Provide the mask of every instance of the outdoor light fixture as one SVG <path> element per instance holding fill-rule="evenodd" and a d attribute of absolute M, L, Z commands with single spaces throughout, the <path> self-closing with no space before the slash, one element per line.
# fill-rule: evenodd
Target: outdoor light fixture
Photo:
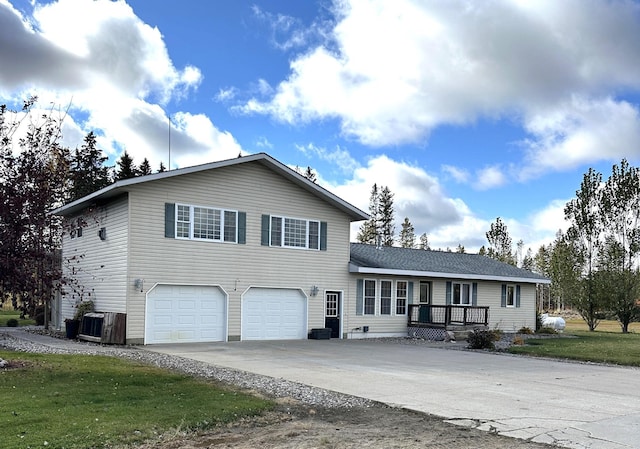
<path fill-rule="evenodd" d="M 107 228 L 103 227 L 98 231 L 98 235 L 99 237 L 102 241 L 106 240 L 106 229 Z"/>
<path fill-rule="evenodd" d="M 310 292 L 311 296 L 316 296 L 318 294 L 319 288 L 315 285 L 311 287 Z"/>
<path fill-rule="evenodd" d="M 140 278 L 136 279 L 135 278 L 134 284 L 135 288 L 141 292 L 143 291 L 144 284 L 144 280 Z"/>

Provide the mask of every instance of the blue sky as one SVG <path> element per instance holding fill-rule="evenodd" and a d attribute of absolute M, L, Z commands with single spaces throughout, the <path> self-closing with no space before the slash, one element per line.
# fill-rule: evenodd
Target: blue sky
<path fill-rule="evenodd" d="M 485 233 L 497 216 L 505 220 L 514 242 L 520 239 L 534 251 L 564 227 L 563 206 L 577 191 L 584 172 L 591 166 L 608 175 L 611 165 L 625 158 L 637 166 L 640 152 L 640 6 L 636 1 L 426 1 L 393 0 L 252 1 L 204 2 L 69 0 L 46 2 L 0 0 L 0 102 L 15 105 L 32 92 L 39 95 L 41 106 L 71 107 L 64 123 L 64 142 L 74 148 L 91 129 L 100 136 L 99 144 L 113 163 L 125 148 L 138 164 L 146 156 L 155 168 L 162 162 L 176 168 L 263 151 L 289 165 L 316 169 L 320 184 L 366 211 L 372 184 L 387 185 L 394 192 L 398 234 L 403 217 L 408 216 L 419 235 L 426 232 L 433 248 L 464 246 L 473 253 L 486 243 Z"/>

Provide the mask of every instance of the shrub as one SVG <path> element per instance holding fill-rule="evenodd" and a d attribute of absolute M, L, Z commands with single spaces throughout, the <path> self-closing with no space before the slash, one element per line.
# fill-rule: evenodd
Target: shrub
<path fill-rule="evenodd" d="M 516 345 L 521 346 L 525 344 L 525 340 L 520 336 L 515 336 L 512 342 L 513 345 Z"/>
<path fill-rule="evenodd" d="M 535 333 L 540 334 L 555 334 L 557 333 L 553 328 L 549 327 L 542 327 Z"/>
<path fill-rule="evenodd" d="M 44 325 L 44 313 L 37 313 L 35 317 L 35 324 L 40 326 L 43 325 Z"/>
<path fill-rule="evenodd" d="M 500 337 L 496 338 L 497 332 L 495 331 L 481 330 L 477 329 L 472 332 L 469 332 L 467 339 L 469 349 L 495 349 L 494 341 L 497 341 Z"/>
<path fill-rule="evenodd" d="M 94 310 L 95 310 L 93 301 L 83 301 L 79 303 L 78 303 L 76 307 L 76 311 L 74 317 L 75 320 L 82 320 L 82 319 L 86 313 L 94 312 Z"/>
<path fill-rule="evenodd" d="M 8 327 L 18 327 L 18 320 L 14 318 L 12 318 L 7 320 L 6 325 Z"/>
<path fill-rule="evenodd" d="M 524 334 L 528 335 L 533 334 L 533 330 L 528 327 L 525 326 L 521 328 L 518 331 L 519 334 Z"/>

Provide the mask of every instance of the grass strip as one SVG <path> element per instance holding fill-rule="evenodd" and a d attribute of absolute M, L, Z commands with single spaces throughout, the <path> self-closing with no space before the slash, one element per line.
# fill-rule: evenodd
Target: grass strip
<path fill-rule="evenodd" d="M 231 422 L 241 417 L 259 414 L 272 407 L 272 403 L 213 383 L 149 366 L 105 356 L 28 354 L 15 352 L 0 351 L 0 358 L 10 361 L 11 369 L 0 369 L 0 389 L 2 396 L 0 403 L 0 442 L 4 449 L 41 448 L 98 448 L 140 442 L 171 431 L 205 429 L 220 423 Z"/>
<path fill-rule="evenodd" d="M 573 331 L 565 334 L 574 338 L 527 339 L 524 346 L 511 346 L 509 352 L 516 354 L 523 354 L 533 356 L 540 356 L 599 363 L 605 363 L 632 366 L 640 366 L 640 334 L 627 334 L 608 332 Z"/>
<path fill-rule="evenodd" d="M 7 327 L 7 321 L 11 319 L 15 319 L 18 321 L 18 325 L 20 326 L 35 325 L 35 319 L 20 319 L 20 311 L 8 310 L 0 310 L 0 327 Z"/>

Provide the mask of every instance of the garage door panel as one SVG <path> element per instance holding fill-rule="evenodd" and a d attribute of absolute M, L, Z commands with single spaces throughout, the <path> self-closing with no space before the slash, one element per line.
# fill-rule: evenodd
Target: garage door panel
<path fill-rule="evenodd" d="M 302 339 L 306 338 L 307 302 L 306 298 L 299 289 L 282 289 L 252 288 L 244 295 L 242 305 L 242 340 L 265 340 Z"/>
<path fill-rule="evenodd" d="M 182 286 L 158 285 L 147 296 L 147 311 L 145 333 L 145 343 L 195 342 L 224 341 L 226 337 L 226 298 L 223 292 L 218 287 L 200 286 Z"/>

